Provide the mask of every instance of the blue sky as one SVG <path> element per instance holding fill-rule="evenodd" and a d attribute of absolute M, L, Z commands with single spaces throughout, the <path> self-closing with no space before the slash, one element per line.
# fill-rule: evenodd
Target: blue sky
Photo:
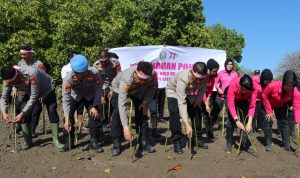
<path fill-rule="evenodd" d="M 223 0 L 203 0 L 204 8 L 204 14 L 206 17 L 206 25 L 210 25 L 219 23 L 230 29 L 234 29 L 238 32 L 243 34 L 246 44 L 242 54 L 243 57 L 241 65 L 249 69 L 261 69 L 268 68 L 274 71 L 280 62 L 286 55 L 300 50 L 300 14 L 299 10 L 300 6 L 300 0 Z"/>

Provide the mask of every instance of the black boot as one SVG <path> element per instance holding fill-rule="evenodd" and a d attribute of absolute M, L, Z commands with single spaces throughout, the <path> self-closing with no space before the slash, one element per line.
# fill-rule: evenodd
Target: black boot
<path fill-rule="evenodd" d="M 156 152 L 156 151 L 155 147 L 154 147 L 150 145 L 148 140 L 147 139 L 146 133 L 145 135 L 141 135 L 140 142 L 140 146 L 142 146 L 143 150 L 149 153 L 153 153 Z"/>
<path fill-rule="evenodd" d="M 203 136 L 198 136 L 198 141 L 197 139 L 199 148 L 206 149 L 208 149 L 208 146 L 204 141 L 202 137 Z M 196 140 L 193 136 L 193 142 L 195 143 L 196 141 Z M 196 145 L 196 144 L 192 144 L 195 145 Z"/>
<path fill-rule="evenodd" d="M 174 152 L 178 154 L 183 154 L 183 149 L 182 149 L 180 141 L 175 141 L 174 144 Z"/>
<path fill-rule="evenodd" d="M 112 156 L 116 156 L 120 155 L 121 151 L 121 145 L 120 138 L 118 137 L 114 138 L 113 139 L 113 145 L 112 152 Z"/>
<path fill-rule="evenodd" d="M 90 146 L 89 144 L 90 149 L 95 151 L 99 153 L 103 152 L 104 151 L 102 147 L 99 145 L 98 140 L 100 136 L 99 130 L 93 129 L 94 130 L 90 130 Z"/>
<path fill-rule="evenodd" d="M 213 129 L 210 129 L 206 131 L 207 137 L 209 139 L 213 142 L 215 138 L 214 134 L 212 130 Z"/>
<path fill-rule="evenodd" d="M 206 130 L 206 134 L 208 139 L 212 142 L 214 142 L 215 137 L 213 131 L 212 120 L 213 119 L 208 116 L 204 116 L 206 117 L 203 117 Z"/>
<path fill-rule="evenodd" d="M 266 142 L 265 149 L 266 151 L 271 152 L 272 152 L 272 125 L 270 124 L 266 124 L 264 130 L 264 137 Z"/>
<path fill-rule="evenodd" d="M 282 125 L 281 127 L 280 125 L 280 130 L 282 137 L 282 139 L 285 150 L 290 151 L 292 151 L 290 143 L 290 136 L 289 127 L 286 125 Z"/>
<path fill-rule="evenodd" d="M 229 153 L 232 151 L 233 135 L 233 129 L 229 128 L 226 128 L 226 143 L 225 150 L 228 154 Z"/>
<path fill-rule="evenodd" d="M 35 124 L 32 120 L 30 123 L 30 124 L 32 136 L 32 138 L 37 138 L 38 136 L 35 131 L 36 129 Z"/>

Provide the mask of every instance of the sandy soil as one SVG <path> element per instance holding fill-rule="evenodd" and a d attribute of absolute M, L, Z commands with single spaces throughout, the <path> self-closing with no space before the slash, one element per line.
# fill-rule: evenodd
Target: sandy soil
<path fill-rule="evenodd" d="M 273 133 L 273 153 L 265 152 L 263 144 L 263 138 L 256 133 L 253 136 L 253 141 L 258 153 L 252 155 L 246 152 L 242 152 L 238 157 L 236 148 L 232 153 L 228 153 L 224 152 L 225 138 L 221 136 L 221 132 L 216 129 L 215 133 L 217 137 L 214 143 L 209 143 L 209 149 L 205 150 L 199 149 L 191 160 L 190 148 L 184 148 L 184 154 L 180 155 L 174 153 L 172 145 L 169 140 L 166 153 L 164 149 L 165 136 L 171 134 L 167 132 L 167 122 L 159 123 L 160 132 L 163 136 L 160 140 L 151 139 L 151 143 L 156 146 L 156 153 L 148 154 L 144 153 L 138 157 L 132 157 L 129 150 L 129 144 L 123 142 L 123 150 L 120 156 L 114 157 L 111 156 L 111 140 L 107 131 L 101 138 L 104 151 L 103 153 L 96 153 L 87 149 L 88 148 L 89 138 L 87 133 L 82 133 L 79 138 L 76 148 L 69 152 L 62 153 L 51 144 L 51 133 L 49 121 L 46 121 L 47 134 L 42 134 L 41 122 L 37 130 L 39 137 L 34 139 L 34 147 L 26 151 L 21 151 L 20 148 L 23 143 L 23 139 L 20 134 L 17 139 L 18 153 L 12 153 L 12 141 L 8 138 L 13 129 L 11 125 L 0 123 L 0 178 L 6 178 L 11 177 L 15 178 L 34 177 L 51 177 L 68 178 L 87 177 L 91 178 L 108 177 L 129 177 L 133 178 L 148 177 L 185 177 L 189 178 L 200 177 L 241 177 L 257 177 L 266 178 L 271 177 L 278 178 L 295 178 L 300 177 L 300 155 L 283 150 L 281 139 Z M 181 165 L 181 170 L 167 171 L 177 165 Z M 294 141 L 292 146 L 296 147 Z M 238 137 L 235 142 L 238 143 Z M 59 126 L 62 127 L 62 122 Z M 62 131 L 60 135 L 62 138 Z"/>
<path fill-rule="evenodd" d="M 257 133 L 253 137 L 254 142 L 257 152 L 253 155 L 243 151 L 238 157 L 236 149 L 230 154 L 224 152 L 225 138 L 222 137 L 219 131 L 215 131 L 218 137 L 214 143 L 209 143 L 209 150 L 199 149 L 192 159 L 190 159 L 190 150 L 185 147 L 184 154 L 180 155 L 174 154 L 172 146 L 169 142 L 167 147 L 168 151 L 164 152 L 164 138 L 157 140 L 152 139 L 151 142 L 155 145 L 157 152 L 150 154 L 144 154 L 138 158 L 132 158 L 129 149 L 129 144 L 123 143 L 123 151 L 121 155 L 117 157 L 111 157 L 111 145 L 109 137 L 107 132 L 102 138 L 102 145 L 104 149 L 104 153 L 96 153 L 86 149 L 88 144 L 88 135 L 83 133 L 81 136 L 76 148 L 70 152 L 60 153 L 58 149 L 52 146 L 49 121 L 47 121 L 48 134 L 42 135 L 34 139 L 34 147 L 26 151 L 20 151 L 21 144 L 23 143 L 23 138 L 19 135 L 17 140 L 19 149 L 17 153 L 11 153 L 11 143 L 9 136 L 12 131 L 12 126 L 0 124 L 0 163 L 0 178 L 6 178 L 11 177 L 15 178 L 34 177 L 53 177 L 68 178 L 87 177 L 91 178 L 108 177 L 189 177 L 257 177 L 266 178 L 268 177 L 281 178 L 285 177 L 292 178 L 300 177 L 300 160 L 297 154 L 285 151 L 281 147 L 281 140 L 273 133 L 273 153 L 265 152 L 262 143 L 263 139 Z M 167 123 L 159 123 L 160 130 L 163 136 L 167 135 Z M 167 171 L 177 165 L 181 165 L 182 170 L 172 171 Z M 38 128 L 38 132 L 41 132 L 41 128 Z"/>

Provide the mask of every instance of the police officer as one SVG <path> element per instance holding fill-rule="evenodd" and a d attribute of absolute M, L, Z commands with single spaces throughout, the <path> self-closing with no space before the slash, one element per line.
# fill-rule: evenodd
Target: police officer
<path fill-rule="evenodd" d="M 21 68 L 32 66 L 37 68 L 45 72 L 46 70 L 44 64 L 39 60 L 33 57 L 33 56 L 35 53 L 30 45 L 26 44 L 22 46 L 21 45 L 20 52 L 21 59 L 18 63 L 18 66 Z M 30 125 L 32 132 L 32 138 L 34 138 L 38 137 L 38 136 L 35 131 L 39 122 L 40 115 L 42 111 L 42 106 L 41 102 L 36 102 L 32 110 L 32 115 L 30 123 Z M 22 97 L 24 97 L 24 92 L 18 92 L 17 106 L 17 113 L 21 112 L 20 111 L 18 106 L 19 106 L 22 100 Z M 17 92 L 17 91 L 13 89 L 13 93 L 15 93 Z M 15 96 L 17 95 L 13 94 L 13 96 Z"/>
<path fill-rule="evenodd" d="M 124 136 L 127 141 L 132 141 L 132 134 L 129 128 L 128 120 L 128 116 L 127 105 L 128 97 L 130 97 L 133 103 L 135 110 L 135 120 L 136 130 L 139 135 L 139 148 L 141 148 L 147 152 L 152 153 L 156 151 L 154 147 L 150 145 L 147 138 L 148 128 L 147 116 L 148 108 L 148 104 L 152 101 L 158 85 L 157 80 L 157 76 L 153 71 L 152 64 L 148 62 L 140 61 L 137 66 L 133 66 L 129 68 L 118 74 L 116 78 L 112 81 L 112 103 L 113 111 L 112 115 L 111 134 L 113 141 L 112 155 L 115 156 L 119 155 L 121 152 L 121 146 L 122 126 L 123 128 Z"/>
<path fill-rule="evenodd" d="M 196 138 L 190 125 L 188 121 L 190 117 L 192 125 L 194 129 L 196 128 L 197 137 L 199 138 L 199 143 L 198 143 L 201 148 L 207 149 L 208 147 L 204 142 L 201 137 L 202 137 L 201 132 L 200 117 L 195 117 L 196 113 L 200 112 L 200 108 L 202 103 L 203 96 L 206 90 L 209 79 L 207 72 L 207 67 L 205 63 L 201 62 L 196 62 L 191 69 L 186 69 L 179 72 L 172 78 L 168 82 L 166 88 L 166 94 L 168 102 L 168 107 L 170 115 L 170 127 L 172 134 L 172 138 L 174 145 L 174 152 L 179 154 L 183 154 L 182 146 L 185 140 L 183 135 L 181 131 L 181 118 L 184 125 L 187 136 L 192 139 L 193 145 L 196 145 Z M 197 95 L 194 94 L 197 89 Z"/>
<path fill-rule="evenodd" d="M 61 76 L 62 80 L 66 77 L 67 73 L 72 72 L 72 70 L 70 62 L 71 58 L 74 57 L 74 56 L 79 54 L 79 53 L 73 50 L 70 50 L 68 56 L 68 64 L 63 66 L 63 68 L 61 70 Z M 83 119 L 84 119 L 83 117 L 84 107 L 83 103 L 81 103 L 76 112 L 77 114 L 77 124 L 76 128 L 77 127 L 79 131 L 79 133 L 81 129 L 83 124 Z M 86 129 L 85 126 L 84 129 Z"/>
<path fill-rule="evenodd" d="M 49 119 L 51 124 L 52 132 L 53 145 L 61 149 L 63 146 L 58 139 L 58 129 L 59 117 L 56 110 L 57 107 L 55 91 L 55 87 L 52 78 L 48 75 L 42 71 L 34 67 L 29 66 L 21 68 L 6 66 L 1 69 L 1 76 L 4 81 L 3 85 L 3 89 L 1 99 L 1 108 L 4 120 L 8 123 L 21 121 L 21 124 L 23 132 L 25 143 L 22 147 L 23 150 L 29 149 L 32 145 L 32 140 L 31 129 L 29 128 L 29 124 L 31 117 L 31 113 L 35 103 L 39 101 L 37 100 L 41 97 L 47 108 L 48 112 Z M 19 91 L 21 91 L 25 93 L 20 107 L 21 111 L 14 119 L 10 118 L 7 113 L 7 108 L 9 96 L 11 91 L 12 87 L 15 87 Z"/>
<path fill-rule="evenodd" d="M 80 103 L 83 103 L 88 112 L 89 121 L 87 127 L 89 128 L 90 136 L 90 143 L 89 148 L 98 152 L 103 152 L 102 147 L 98 143 L 100 135 L 100 121 L 101 93 L 99 92 L 101 88 L 101 80 L 98 71 L 92 67 L 88 67 L 88 61 L 86 57 L 82 55 L 76 55 L 71 59 L 70 63 L 72 70 L 72 72 L 67 73 L 66 77 L 63 80 L 62 92 L 63 94 L 63 107 L 65 120 L 64 127 L 66 131 L 65 134 L 67 136 L 66 132 L 69 132 L 71 139 L 71 145 L 68 144 L 68 139 L 66 139 L 67 143 L 61 151 L 66 151 L 73 147 L 74 143 L 74 125 L 75 123 L 74 118 L 74 114 L 77 109 L 80 105 Z"/>
<path fill-rule="evenodd" d="M 110 88 L 112 80 L 114 79 L 119 71 L 120 68 L 117 66 L 120 66 L 118 61 L 116 57 L 119 57 L 117 56 L 112 56 L 111 53 L 108 52 L 108 48 L 105 48 L 101 50 L 98 56 L 98 60 L 92 65 L 98 70 L 101 78 L 102 84 L 103 82 L 102 91 L 103 105 L 102 105 L 104 111 L 103 115 L 104 117 L 103 119 L 107 122 L 110 118 L 107 117 L 112 114 L 108 111 L 109 105 L 109 100 L 108 95 L 110 91 Z"/>

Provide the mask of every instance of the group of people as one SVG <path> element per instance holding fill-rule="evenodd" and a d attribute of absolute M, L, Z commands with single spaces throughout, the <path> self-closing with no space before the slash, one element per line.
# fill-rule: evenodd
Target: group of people
<path fill-rule="evenodd" d="M 54 83 L 52 77 L 47 74 L 43 63 L 35 58 L 31 45 L 25 45 L 20 48 L 21 61 L 16 66 L 4 66 L 1 70 L 1 77 L 3 81 L 3 89 L 0 102 L 3 119 L 6 123 L 21 123 L 21 129 L 23 133 L 24 143 L 22 149 L 26 150 L 33 146 L 32 138 L 38 136 L 35 132 L 43 105 L 46 106 L 52 130 L 53 145 L 64 152 L 74 148 L 76 128 L 81 128 L 83 124 L 83 112 L 85 107 L 89 118 L 86 127 L 89 131 L 90 137 L 89 149 L 99 152 L 103 152 L 100 142 L 102 126 L 110 123 L 110 133 L 113 145 L 111 154 L 116 157 L 122 153 L 122 138 L 131 143 L 133 138 L 131 125 L 134 121 L 140 149 L 149 153 L 156 152 L 155 148 L 149 141 L 148 111 L 150 111 L 152 132 L 152 137 L 159 137 L 157 122 L 164 119 L 164 105 L 166 96 L 169 113 L 169 124 L 175 153 L 182 154 L 184 146 L 189 138 L 192 147 L 196 146 L 208 150 L 208 146 L 203 137 L 203 129 L 211 142 L 215 139 L 213 127 L 216 122 L 223 107 L 227 109 L 226 138 L 225 152 L 231 152 L 234 144 L 233 134 L 236 127 L 244 134 L 241 148 L 251 153 L 255 151 L 251 145 L 247 136 L 249 132 L 256 131 L 265 136 L 265 151 L 272 151 L 272 131 L 273 119 L 276 118 L 285 150 L 293 151 L 289 138 L 295 134 L 294 125 L 299 133 L 300 112 L 300 85 L 294 71 L 289 70 L 284 73 L 282 80 L 274 81 L 272 72 L 268 69 L 264 69 L 261 73 L 257 70 L 254 76 L 245 75 L 241 76 L 234 70 L 234 61 L 229 59 L 225 61 L 224 70 L 219 71 L 220 65 L 216 60 L 210 59 L 205 63 L 200 61 L 195 63 L 192 68 L 179 71 L 174 77 L 169 80 L 165 88 L 158 88 L 157 76 L 150 62 L 140 61 L 135 65 L 122 71 L 117 55 L 105 49 L 100 50 L 97 61 L 90 68 L 88 58 L 72 50 L 68 57 L 68 64 L 61 69 L 62 85 L 62 103 L 64 114 L 64 134 L 66 142 L 62 143 L 58 140 L 59 118 L 57 111 L 57 103 Z M 11 96 L 16 99 L 16 117 L 9 116 L 8 111 L 9 102 Z M 134 120 L 130 115 L 134 107 Z M 202 120 L 206 124 L 202 130 Z M 183 125 L 185 134 L 181 130 Z"/>

